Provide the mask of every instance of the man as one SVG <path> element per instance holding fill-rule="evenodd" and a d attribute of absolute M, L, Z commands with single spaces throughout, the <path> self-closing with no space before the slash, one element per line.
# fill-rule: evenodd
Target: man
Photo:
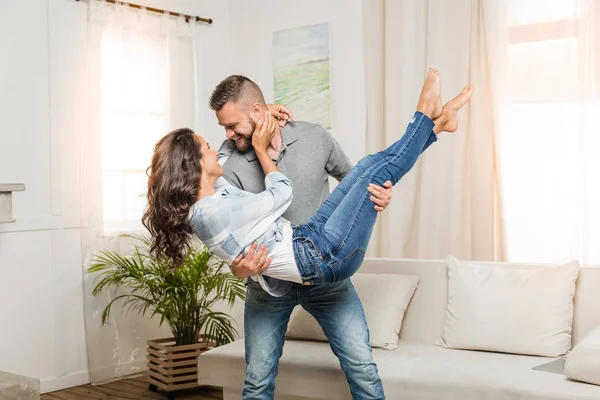
<path fill-rule="evenodd" d="M 361 303 L 350 280 L 336 284 L 312 286 L 266 278 L 273 296 L 263 290 L 257 282 L 249 278 L 244 321 L 247 368 L 243 392 L 243 399 L 273 399 L 278 362 L 282 354 L 285 336 L 291 312 L 299 304 L 313 315 L 323 329 L 349 383 L 354 399 L 384 399 L 384 394 L 377 368 L 372 358 L 368 328 Z M 294 122 L 277 128 L 269 148 L 269 153 L 280 169 L 293 183 L 293 202 L 283 215 L 295 225 L 309 220 L 329 194 L 328 176 L 341 180 L 353 167 L 340 146 L 330 134 L 320 126 L 305 122 Z M 220 125 L 225 128 L 227 139 L 222 148 L 229 148 L 228 158 L 224 165 L 225 179 L 241 189 L 256 193 L 265 190 L 263 171 L 252 148 L 251 137 L 258 120 L 267 110 L 260 87 L 246 77 L 234 75 L 227 78 L 216 87 L 210 99 L 210 106 L 215 111 Z M 239 278 L 247 278 L 267 268 L 270 261 L 266 259 L 265 249 L 253 246 L 244 258 L 238 257 L 232 266 L 232 273 Z M 388 205 L 391 197 L 391 182 L 386 182 L 387 188 L 375 187 L 370 190 L 376 209 L 381 211 Z"/>

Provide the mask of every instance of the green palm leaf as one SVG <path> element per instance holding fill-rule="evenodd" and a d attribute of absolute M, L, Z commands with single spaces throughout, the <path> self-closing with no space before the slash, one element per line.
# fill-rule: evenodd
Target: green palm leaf
<path fill-rule="evenodd" d="M 218 302 L 224 301 L 230 306 L 238 300 L 244 301 L 246 295 L 244 283 L 230 274 L 226 264 L 213 257 L 200 242 L 195 242 L 181 267 L 174 271 L 168 269 L 169 262 L 163 262 L 147 253 L 151 243 L 149 237 L 141 235 L 124 235 L 135 243 L 132 254 L 123 255 L 112 251 L 102 251 L 92 257 L 88 273 L 96 274 L 92 294 L 96 296 L 108 290 L 112 290 L 112 298 L 102 311 L 102 325 L 109 323 L 113 306 L 119 305 L 125 313 L 135 313 L 139 315 L 160 316 L 159 324 L 168 323 L 177 345 L 194 344 L 202 334 L 208 336 L 218 345 L 226 344 L 236 339 L 237 333 L 233 319 L 225 313 L 215 312 L 210 309 Z"/>

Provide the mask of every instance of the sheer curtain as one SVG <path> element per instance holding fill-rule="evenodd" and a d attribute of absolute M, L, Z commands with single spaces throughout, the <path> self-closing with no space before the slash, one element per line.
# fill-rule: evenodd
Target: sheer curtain
<path fill-rule="evenodd" d="M 600 114 L 600 64 L 600 0 L 511 0 L 506 22 L 510 33 L 507 49 L 507 97 L 503 111 L 500 147 L 507 259 L 521 261 L 556 262 L 577 259 L 586 264 L 600 264 L 600 158 L 598 154 L 600 139 L 597 119 Z"/>
<path fill-rule="evenodd" d="M 159 138 L 170 130 L 185 126 L 196 130 L 199 126 L 193 24 L 187 24 L 184 20 L 90 0 L 89 13 L 85 81 L 84 112 L 73 117 L 79 118 L 83 138 L 81 148 L 82 247 L 83 267 L 87 270 L 91 255 L 105 249 L 128 252 L 130 244 L 117 235 L 124 233 L 142 231 L 143 227 L 140 220 L 145 205 L 146 179 L 145 170 L 149 166 L 153 146 Z M 122 314 L 119 304 L 113 310 L 109 325 L 101 326 L 102 310 L 114 294 L 108 292 L 94 298 L 91 294 L 95 277 L 84 272 L 86 330 L 91 383 L 96 384 L 145 370 L 146 340 L 171 336 L 166 326 L 158 328 L 158 320 Z"/>
<path fill-rule="evenodd" d="M 404 131 L 414 110 L 427 69 L 434 66 L 441 71 L 444 101 L 448 101 L 468 83 L 477 86 L 471 104 L 459 116 L 460 127 L 456 133 L 441 135 L 437 144 L 428 150 L 414 168 L 394 189 L 394 199 L 377 226 L 377 241 L 370 248 L 370 256 L 418 258 L 445 258 L 449 253 L 461 258 L 481 260 L 500 260 L 503 256 L 497 161 L 498 112 L 502 103 L 503 46 L 507 33 L 504 21 L 505 2 L 491 0 L 421 1 L 368 0 L 363 2 L 366 88 L 367 92 L 367 151 L 375 151 L 397 139 Z"/>
<path fill-rule="evenodd" d="M 438 144 L 428 151 L 414 169 L 394 191 L 394 200 L 378 227 L 379 240 L 371 255 L 400 257 L 443 258 L 450 253 L 462 258 L 553 263 L 576 259 L 587 264 L 600 264 L 600 159 L 597 155 L 600 142 L 596 121 L 600 111 L 600 0 L 473 0 L 409 2 L 364 1 L 364 14 L 369 152 L 390 142 L 402 132 L 412 111 L 427 66 L 437 66 L 441 71 L 444 101 L 468 82 L 477 86 L 472 102 L 461 114 L 459 131 L 454 134 L 441 136 Z"/>

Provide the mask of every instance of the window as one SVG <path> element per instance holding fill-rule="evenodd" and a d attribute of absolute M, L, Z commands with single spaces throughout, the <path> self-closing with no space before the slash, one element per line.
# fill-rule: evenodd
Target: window
<path fill-rule="evenodd" d="M 507 259 L 511 261 L 538 262 L 560 262 L 576 258 L 588 263 L 593 262 L 600 263 L 600 214 L 592 204 L 600 202 L 600 166 L 589 150 L 600 148 L 600 135 L 590 134 L 591 116 L 600 114 L 599 91 L 589 87 L 600 82 L 600 72 L 593 60 L 600 60 L 598 44 L 591 46 L 593 36 L 586 29 L 598 30 L 597 17 L 584 7 L 585 2 L 573 0 L 511 0 L 508 14 L 509 40 L 507 51 L 507 103 L 503 111 L 500 136 L 501 180 Z M 595 247 L 589 244 L 596 241 Z"/>
<path fill-rule="evenodd" d="M 101 122 L 102 154 L 103 196 L 103 215 L 105 232 L 131 231 L 142 229 L 141 219 L 146 203 L 145 196 L 147 189 L 146 169 L 150 164 L 153 147 L 157 140 L 166 132 L 168 104 L 166 52 L 163 41 L 154 41 L 152 36 L 136 35 L 123 35 L 122 31 L 116 30 L 107 32 L 103 37 L 101 48 Z"/>

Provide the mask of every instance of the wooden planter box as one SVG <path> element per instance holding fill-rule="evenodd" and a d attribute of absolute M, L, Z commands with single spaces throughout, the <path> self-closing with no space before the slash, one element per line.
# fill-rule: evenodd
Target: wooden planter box
<path fill-rule="evenodd" d="M 169 392 L 169 393 L 178 390 L 198 387 L 198 356 L 203 352 L 213 347 L 209 341 L 202 337 L 198 343 L 190 345 L 176 346 L 174 338 L 168 338 L 147 341 L 148 348 L 147 353 L 148 379 L 150 390 L 155 391 L 159 388 Z"/>

